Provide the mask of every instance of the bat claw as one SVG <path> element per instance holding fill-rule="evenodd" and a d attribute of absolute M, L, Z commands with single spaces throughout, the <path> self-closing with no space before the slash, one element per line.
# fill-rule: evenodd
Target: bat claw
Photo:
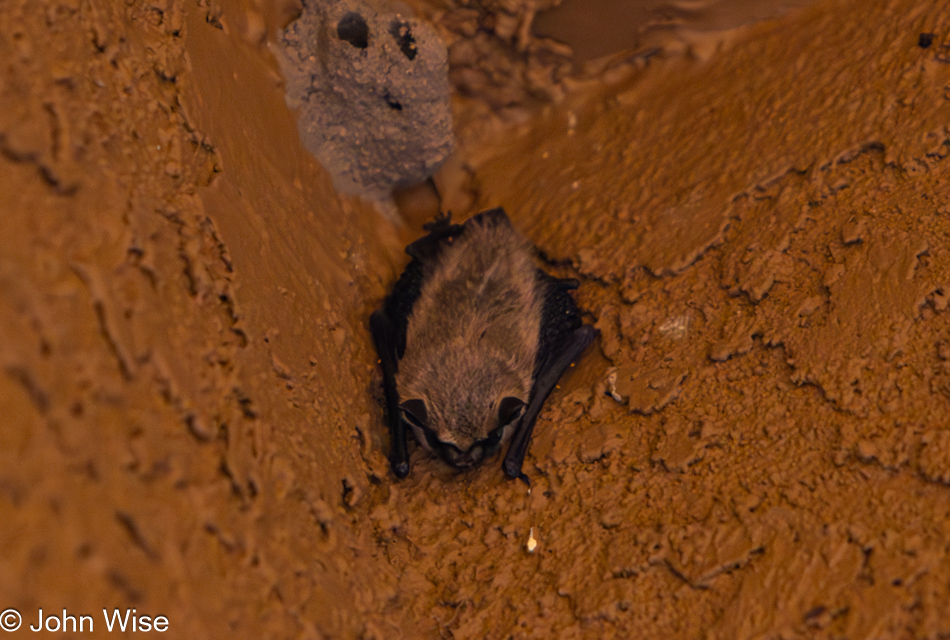
<path fill-rule="evenodd" d="M 580 282 L 575 278 L 569 278 L 567 279 L 556 279 L 556 286 L 563 290 L 575 290 L 579 288 Z"/>
<path fill-rule="evenodd" d="M 516 479 L 521 480 L 530 487 L 530 478 L 523 472 L 520 464 L 515 464 L 506 460 L 503 464 L 503 469 L 506 475 L 511 479 Z"/>
<path fill-rule="evenodd" d="M 393 472 L 396 477 L 401 479 L 407 477 L 409 473 L 410 469 L 409 465 L 407 461 L 391 461 L 391 468 Z"/>
<path fill-rule="evenodd" d="M 438 215 L 431 221 L 423 224 L 423 229 L 429 232 L 437 232 L 446 229 L 451 226 L 452 213 L 440 211 Z"/>

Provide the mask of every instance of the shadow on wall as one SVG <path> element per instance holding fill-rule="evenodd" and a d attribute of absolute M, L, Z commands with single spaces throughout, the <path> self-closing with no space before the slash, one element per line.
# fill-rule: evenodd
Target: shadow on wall
<path fill-rule="evenodd" d="M 647 0 L 599 0 L 595 3 L 583 2 L 579 0 L 564 0 L 560 5 L 537 15 L 533 23 L 534 31 L 539 35 L 553 38 L 571 46 L 577 61 L 581 62 L 623 51 L 661 45 L 662 41 L 687 32 L 708 32 L 728 30 L 747 24 L 777 17 L 794 8 L 808 4 L 811 0 Z"/>

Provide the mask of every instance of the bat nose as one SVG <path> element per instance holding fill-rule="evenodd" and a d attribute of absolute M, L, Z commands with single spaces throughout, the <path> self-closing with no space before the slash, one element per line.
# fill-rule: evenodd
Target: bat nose
<path fill-rule="evenodd" d="M 457 468 L 466 469 L 476 466 L 481 462 L 484 456 L 484 448 L 480 445 L 476 445 L 467 451 L 461 452 L 448 446 L 444 450 L 446 460 L 453 466 Z"/>
<path fill-rule="evenodd" d="M 465 457 L 469 462 L 468 466 L 474 466 L 480 463 L 483 457 L 483 449 L 481 445 L 474 445 L 467 453 L 466 451 Z"/>

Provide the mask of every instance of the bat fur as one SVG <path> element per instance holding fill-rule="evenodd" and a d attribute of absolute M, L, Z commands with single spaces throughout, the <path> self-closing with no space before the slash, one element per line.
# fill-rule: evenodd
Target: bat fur
<path fill-rule="evenodd" d="M 577 282 L 556 279 L 536 268 L 532 246 L 514 229 L 502 208 L 480 213 L 462 225 L 454 225 L 446 215 L 426 227 L 431 233 L 410 245 L 406 251 L 414 258 L 370 323 L 383 366 L 393 446 L 391 461 L 397 477 L 408 473 L 408 456 L 405 451 L 405 427 L 408 423 L 419 443 L 454 467 L 467 468 L 481 463 L 527 426 L 506 457 L 505 472 L 521 477 L 521 462 L 540 406 L 568 362 L 559 362 L 569 355 L 577 356 L 596 334 L 592 328 L 581 324 L 578 310 L 568 292 Z M 529 426 L 521 418 L 532 413 Z"/>

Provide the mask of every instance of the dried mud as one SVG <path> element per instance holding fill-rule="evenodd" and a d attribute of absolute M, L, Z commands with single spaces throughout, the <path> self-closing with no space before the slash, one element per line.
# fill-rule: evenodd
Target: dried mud
<path fill-rule="evenodd" d="M 507 638 L 665 637 L 688 638 L 938 638 L 950 635 L 950 327 L 947 310 L 950 293 L 950 5 L 933 2 L 822 2 L 743 29 L 712 57 L 656 56 L 630 75 L 575 87 L 519 123 L 459 132 L 462 146 L 437 179 L 458 216 L 499 204 L 531 239 L 583 281 L 577 298 L 602 336 L 548 402 L 525 466 L 533 487 L 505 480 L 497 463 L 458 475 L 416 450 L 410 478 L 396 482 L 387 469 L 379 377 L 365 322 L 405 261 L 400 248 L 418 229 L 394 227 L 365 202 L 335 193 L 331 178 L 302 147 L 266 38 L 293 17 L 293 3 L 59 1 L 42 5 L 16 0 L 0 5 L 0 345 L 0 608 L 17 607 L 31 624 L 38 608 L 80 614 L 118 606 L 167 617 L 174 637 Z M 458 109 L 485 110 L 459 99 Z"/>

